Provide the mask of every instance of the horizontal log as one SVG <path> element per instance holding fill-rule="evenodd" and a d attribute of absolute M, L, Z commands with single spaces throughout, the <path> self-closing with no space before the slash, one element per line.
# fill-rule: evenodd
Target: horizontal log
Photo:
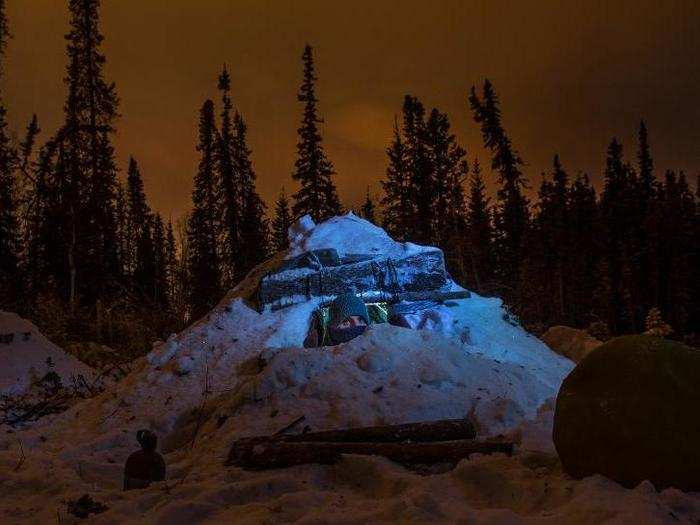
<path fill-rule="evenodd" d="M 332 464 L 339 461 L 342 454 L 379 455 L 403 465 L 417 465 L 441 463 L 455 463 L 477 453 L 483 454 L 502 453 L 511 455 L 513 451 L 513 443 L 498 441 L 459 440 L 425 443 L 371 443 L 315 442 L 294 442 L 271 440 L 257 443 L 250 442 L 245 446 L 233 447 L 226 464 L 253 470 L 280 468 L 309 463 Z"/>
<path fill-rule="evenodd" d="M 349 264 L 345 264 L 315 270 L 307 268 L 296 268 L 269 274 L 261 279 L 258 291 L 258 300 L 262 309 L 265 305 L 284 306 L 317 297 L 333 297 L 354 288 L 359 295 L 369 292 L 387 294 L 393 296 L 400 293 L 434 291 L 442 289 L 448 284 L 448 277 L 444 264 L 444 256 L 440 249 L 432 249 L 401 258 L 386 258 L 378 257 Z"/>
<path fill-rule="evenodd" d="M 416 442 L 424 442 L 445 441 L 465 439 L 472 439 L 476 437 L 476 432 L 472 423 L 467 419 L 452 419 L 446 420 L 412 423 L 397 425 L 388 425 L 324 431 L 292 435 L 281 435 L 277 439 L 289 442 L 403 442 L 407 441 Z"/>
<path fill-rule="evenodd" d="M 404 301 L 413 303 L 420 302 L 431 304 L 421 304 L 417 308 L 410 305 L 401 306 L 391 313 L 407 313 L 433 306 L 439 303 L 450 300 L 466 299 L 470 297 L 471 293 L 467 290 L 459 291 L 451 291 L 430 290 L 421 292 L 409 292 L 393 294 L 387 293 L 371 293 L 360 296 L 366 304 L 375 303 L 388 303 L 393 304 Z M 290 302 L 287 303 L 272 304 L 271 311 L 278 311 L 297 303 Z M 322 302 L 322 306 L 327 306 L 331 304 L 332 300 Z"/>

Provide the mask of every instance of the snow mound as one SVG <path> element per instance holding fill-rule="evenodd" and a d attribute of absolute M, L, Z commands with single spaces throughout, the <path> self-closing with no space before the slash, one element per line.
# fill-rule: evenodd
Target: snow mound
<path fill-rule="evenodd" d="M 577 329 L 565 326 L 552 326 L 541 337 L 544 342 L 554 351 L 578 363 L 587 355 L 592 351 L 603 344 L 602 342 L 588 334 L 585 330 Z"/>
<path fill-rule="evenodd" d="M 286 258 L 291 258 L 302 254 L 308 251 L 327 248 L 336 248 L 340 257 L 350 254 L 374 254 L 389 257 L 395 257 L 406 256 L 433 248 L 416 245 L 410 242 L 400 243 L 395 241 L 381 228 L 349 212 L 345 215 L 334 217 L 316 226 L 309 216 L 302 217 L 291 229 L 293 233 L 290 237 L 290 247 Z"/>
<path fill-rule="evenodd" d="M 575 365 L 512 322 L 499 299 L 475 295 L 446 303 L 437 323 L 418 323 L 415 328 L 440 326 L 438 331 L 377 324 L 351 342 L 333 347 L 302 348 L 318 298 L 278 310 L 258 312 L 248 301 L 261 277 L 284 259 L 311 249 L 336 248 L 341 255 L 351 253 L 404 254 L 424 247 L 395 242 L 380 228 L 350 214 L 314 226 L 307 221 L 297 229 L 289 251 L 257 267 L 204 318 L 155 346 L 149 355 L 135 363 L 131 374 L 96 397 L 77 404 L 61 415 L 45 417 L 29 430 L 0 438 L 0 485 L 6 489 L 0 500 L 0 522 L 54 521 L 67 494 L 78 497 L 87 491 L 110 506 L 104 522 L 190 523 L 194 521 L 221 522 L 333 522 L 352 523 L 409 521 L 429 523 L 461 520 L 478 523 L 545 519 L 553 523 L 588 523 L 592 514 L 604 519 L 640 522 L 646 517 L 662 520 L 671 512 L 691 520 L 700 516 L 700 499 L 671 490 L 656 494 L 643 484 L 632 492 L 598 476 L 575 482 L 562 473 L 551 443 L 552 405 L 562 381 Z M 418 476 L 383 458 L 347 456 L 336 466 L 307 465 L 269 472 L 249 472 L 222 466 L 234 439 L 276 432 L 301 416 L 305 419 L 294 431 L 334 429 L 357 425 L 394 424 L 436 419 L 471 417 L 481 436 L 505 433 L 523 443 L 515 457 L 475 457 L 440 475 Z M 143 427 L 157 432 L 168 467 L 168 482 L 142 491 L 120 492 L 124 460 L 136 447 L 134 432 Z M 19 452 L 29 458 L 15 473 Z"/>
<path fill-rule="evenodd" d="M 20 394 L 27 390 L 32 383 L 52 371 L 59 375 L 64 384 L 70 384 L 73 379 L 81 375 L 87 380 L 94 379 L 94 370 L 89 367 L 54 344 L 41 334 L 35 325 L 14 313 L 0 311 L 0 375 L 0 395 L 15 395 Z"/>

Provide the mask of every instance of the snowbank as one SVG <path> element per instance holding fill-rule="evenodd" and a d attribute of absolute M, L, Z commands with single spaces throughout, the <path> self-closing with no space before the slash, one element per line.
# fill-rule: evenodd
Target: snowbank
<path fill-rule="evenodd" d="M 375 254 L 387 257 L 401 257 L 428 250 L 433 248 L 426 246 L 420 246 L 409 242 L 401 243 L 395 241 L 381 228 L 349 212 L 345 215 L 334 217 L 322 223 L 315 225 L 309 216 L 303 217 L 296 225 L 291 228 L 290 237 L 290 247 L 286 257 L 291 258 L 302 254 L 310 250 L 329 248 L 335 248 L 341 257 L 351 254 Z"/>
<path fill-rule="evenodd" d="M 433 522 L 517 523 L 528 517 L 553 523 L 588 523 L 605 519 L 662 522 L 672 512 L 689 520 L 700 515 L 699 500 L 676 491 L 652 492 L 644 485 L 630 492 L 600 477 L 574 482 L 563 475 L 551 446 L 551 402 L 574 363 L 556 354 L 518 326 L 508 322 L 499 299 L 476 296 L 451 302 L 452 327 L 436 332 L 377 324 L 348 344 L 316 349 L 302 349 L 316 300 L 261 314 L 246 303 L 260 277 L 284 258 L 307 250 L 334 247 L 341 253 L 395 254 L 423 248 L 394 242 L 381 229 L 351 214 L 297 230 L 289 251 L 253 270 L 209 315 L 153 349 L 124 380 L 98 395 L 19 434 L 0 436 L 0 520 L 5 523 L 66 520 L 63 498 L 87 492 L 110 507 L 104 522 L 192 523 L 197 522 L 304 522 L 308 523 Z M 222 466 L 233 439 L 277 431 L 301 415 L 312 430 L 381 423 L 398 423 L 452 417 L 472 417 L 482 435 L 506 432 L 522 436 L 523 447 L 541 451 L 508 457 L 494 456 L 463 461 L 452 471 L 423 478 L 382 458 L 347 456 L 336 466 L 306 465 L 278 471 L 252 473 Z M 134 432 L 147 427 L 158 433 L 168 466 L 168 482 L 142 491 L 120 492 L 123 461 L 136 446 Z M 21 447 L 27 457 L 16 470 Z"/>
<path fill-rule="evenodd" d="M 565 326 L 552 326 L 541 337 L 543 341 L 554 351 L 578 363 L 587 355 L 592 351 L 603 344 L 602 342 L 589 335 L 585 330 L 577 329 Z"/>
<path fill-rule="evenodd" d="M 15 395 L 20 394 L 27 390 L 32 383 L 52 371 L 59 375 L 64 384 L 70 384 L 73 378 L 81 375 L 87 380 L 92 380 L 94 376 L 94 370 L 67 353 L 44 337 L 33 323 L 13 313 L 0 311 L 0 370 L 0 395 Z"/>

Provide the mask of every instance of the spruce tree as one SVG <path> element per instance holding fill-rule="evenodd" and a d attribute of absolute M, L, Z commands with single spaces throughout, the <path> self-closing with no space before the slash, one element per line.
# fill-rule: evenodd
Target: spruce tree
<path fill-rule="evenodd" d="M 99 0 L 69 0 L 70 30 L 66 36 L 68 60 L 66 83 L 69 92 L 64 106 L 65 122 L 59 134 L 63 156 L 60 175 L 66 179 L 64 200 L 68 203 L 66 222 L 55 226 L 63 229 L 67 241 L 68 279 L 68 298 L 74 308 L 80 295 L 88 303 L 109 292 L 119 265 L 115 241 L 116 227 L 114 204 L 116 181 L 116 169 L 111 138 L 117 116 L 118 100 L 114 84 L 106 81 L 103 72 L 106 57 L 99 51 L 104 38 L 99 29 Z"/>
<path fill-rule="evenodd" d="M 150 213 L 145 217 L 144 222 L 137 231 L 137 237 L 135 240 L 135 252 L 133 272 L 131 276 L 131 283 L 133 291 L 139 296 L 144 299 L 152 302 L 156 285 L 155 280 L 156 269 L 155 266 L 155 257 L 153 237 L 154 223 L 154 218 Z"/>
<path fill-rule="evenodd" d="M 570 250 L 568 259 L 569 277 L 569 303 L 568 310 L 573 323 L 578 326 L 586 327 L 592 320 L 590 316 L 593 309 L 593 296 L 599 277 L 597 272 L 599 263 L 599 225 L 597 217 L 598 212 L 595 191 L 591 184 L 587 174 L 579 174 L 570 186 L 568 198 L 568 228 L 570 239 Z"/>
<path fill-rule="evenodd" d="M 272 240 L 273 248 L 278 251 L 282 251 L 287 249 L 289 245 L 288 230 L 292 223 L 291 214 L 287 197 L 283 187 L 275 205 L 275 216 L 272 225 Z"/>
<path fill-rule="evenodd" d="M 118 182 L 115 197 L 115 212 L 117 226 L 116 235 L 116 243 L 118 252 L 120 273 L 124 281 L 127 281 L 127 271 L 126 264 L 128 260 L 127 248 L 128 222 L 128 211 L 125 192 L 123 185 Z"/>
<path fill-rule="evenodd" d="M 390 145 L 387 149 L 387 154 L 389 158 L 389 164 L 386 171 L 386 180 L 381 181 L 384 193 L 381 203 L 384 209 L 383 218 L 383 227 L 395 240 L 406 241 L 410 233 L 409 225 L 414 213 L 413 203 L 410 192 L 410 175 L 408 167 L 407 151 L 396 118 L 393 131 L 394 136 Z"/>
<path fill-rule="evenodd" d="M 369 185 L 366 190 L 366 198 L 361 208 L 360 215 L 365 219 L 372 223 L 376 223 L 375 205 L 370 195 Z"/>
<path fill-rule="evenodd" d="M 642 315 L 658 304 L 658 237 L 659 217 L 658 194 L 658 183 L 654 174 L 647 129 L 645 123 L 641 121 L 638 134 L 638 146 L 637 159 L 638 174 L 633 190 L 633 202 L 632 211 L 634 215 L 632 229 L 629 233 L 635 274 L 634 278 L 639 291 L 639 306 L 636 310 L 636 326 L 642 327 Z"/>
<path fill-rule="evenodd" d="M 479 161 L 475 159 L 472 166 L 472 174 L 470 180 L 466 214 L 467 228 L 466 250 L 469 260 L 468 271 L 465 277 L 465 285 L 481 293 L 489 293 L 494 270 L 493 235 L 490 212 L 489 199 L 486 195 L 486 188 L 481 173 Z"/>
<path fill-rule="evenodd" d="M 693 267 L 694 259 L 693 250 L 698 250 L 695 244 L 694 230 L 696 215 L 696 204 L 683 172 L 678 173 L 668 170 L 661 191 L 661 213 L 659 257 L 660 275 L 660 302 L 659 307 L 664 317 L 677 333 L 685 333 L 694 329 L 689 323 L 692 317 L 695 300 L 692 295 L 694 286 L 693 277 L 698 270 Z"/>
<path fill-rule="evenodd" d="M 225 65 L 218 79 L 218 88 L 222 96 L 221 127 L 217 143 L 218 179 L 221 207 L 220 217 L 221 235 L 220 257 L 222 264 L 222 277 L 225 288 L 234 286 L 241 273 L 240 266 L 240 254 L 242 243 L 241 227 L 243 202 L 241 177 L 234 164 L 236 141 L 231 112 L 233 108 L 230 92 L 230 76 Z"/>
<path fill-rule="evenodd" d="M 432 235 L 427 241 L 438 246 L 444 250 L 448 269 L 460 282 L 466 274 L 464 257 L 465 253 L 464 236 L 466 227 L 463 182 L 468 176 L 467 164 L 464 158 L 467 153 L 457 144 L 455 136 L 451 132 L 448 116 L 433 108 L 426 123 L 425 130 L 425 141 L 428 158 L 429 171 L 427 175 L 431 192 L 426 194 L 422 193 L 430 211 L 427 217 L 417 217 L 420 222 L 426 221 L 432 225 L 424 233 Z"/>
<path fill-rule="evenodd" d="M 160 214 L 156 214 L 154 219 L 153 236 L 153 256 L 154 276 L 153 280 L 154 286 L 152 297 L 153 303 L 162 309 L 167 311 L 168 305 L 168 259 L 165 228 Z"/>
<path fill-rule="evenodd" d="M 483 85 L 481 98 L 477 95 L 476 89 L 472 87 L 469 100 L 475 121 L 481 126 L 481 131 L 485 146 L 492 151 L 492 169 L 498 173 L 500 186 L 497 195 L 498 200 L 495 212 L 495 232 L 496 252 L 498 256 L 497 267 L 497 277 L 505 288 L 505 297 L 511 296 L 518 280 L 517 270 L 524 248 L 523 244 L 529 224 L 528 202 L 523 193 L 526 183 L 520 168 L 523 162 L 514 148 L 502 124 L 498 96 L 487 78 Z"/>
<path fill-rule="evenodd" d="M 18 215 L 18 202 L 16 173 L 17 163 L 17 153 L 10 139 L 6 117 L 7 113 L 2 96 L 0 96 L 0 288 L 2 292 L 0 300 L 0 308 L 13 309 L 21 294 L 20 261 L 21 252 L 20 247 L 20 229 Z M 5 13 L 5 2 L 0 0 L 0 80 L 3 80 L 5 51 L 8 37 L 8 25 Z"/>
<path fill-rule="evenodd" d="M 422 103 L 415 97 L 408 95 L 404 97 L 403 112 L 403 131 L 406 147 L 406 158 L 409 177 L 408 181 L 407 196 L 410 202 L 414 203 L 410 214 L 406 219 L 406 228 L 410 233 L 412 241 L 422 244 L 430 244 L 434 240 L 433 214 L 434 174 L 430 159 L 426 137 L 425 109 Z"/>
<path fill-rule="evenodd" d="M 215 181 L 216 157 L 216 138 L 217 132 L 215 124 L 214 105 L 211 100 L 206 100 L 201 109 L 199 124 L 199 139 L 197 150 L 200 154 L 198 170 L 194 180 L 193 198 L 193 210 L 188 222 L 187 232 L 188 238 L 188 269 L 189 285 L 188 300 L 191 316 L 197 318 L 203 315 L 219 300 L 221 293 L 220 270 L 217 249 L 217 223 Z"/>
<path fill-rule="evenodd" d="M 622 146 L 614 137 L 608 148 L 605 172 L 605 184 L 599 205 L 600 209 L 601 233 L 600 237 L 601 255 L 605 260 L 605 269 L 609 274 L 606 278 L 610 288 L 609 293 L 597 295 L 601 301 L 598 305 L 598 314 L 607 324 L 612 333 L 636 332 L 642 326 L 635 326 L 636 310 L 642 305 L 635 305 L 635 296 L 636 290 L 630 287 L 632 269 L 630 263 L 634 250 L 630 234 L 636 226 L 634 207 L 634 188 L 636 179 L 630 166 L 624 160 Z"/>
<path fill-rule="evenodd" d="M 166 250 L 167 272 L 167 295 L 168 303 L 173 311 L 175 311 L 175 306 L 179 295 L 178 290 L 181 284 L 178 277 L 179 264 L 175 236 L 172 221 L 169 220 L 167 225 L 166 234 Z"/>
<path fill-rule="evenodd" d="M 304 104 L 303 119 L 298 131 L 299 139 L 297 146 L 297 158 L 294 172 L 292 176 L 294 180 L 299 182 L 302 187 L 294 194 L 293 214 L 296 218 L 309 213 L 316 223 L 341 213 L 341 206 L 332 177 L 335 173 L 332 164 L 327 158 L 322 146 L 322 139 L 317 124 L 324 122 L 318 117 L 317 106 L 318 101 L 315 91 L 315 76 L 312 52 L 312 48 L 307 43 L 302 57 L 304 67 L 302 84 L 297 99 Z"/>
<path fill-rule="evenodd" d="M 268 222 L 265 215 L 266 211 L 266 206 L 256 190 L 256 177 L 250 158 L 251 151 L 247 147 L 247 127 L 241 114 L 237 111 L 234 117 L 234 137 L 233 158 L 234 168 L 238 176 L 241 199 L 240 248 L 236 262 L 236 282 L 242 278 L 255 266 L 267 258 L 268 246 Z"/>
<path fill-rule="evenodd" d="M 123 261 L 127 277 L 133 276 L 138 266 L 144 267 L 149 262 L 138 259 L 143 256 L 151 257 L 149 248 L 147 256 L 139 253 L 139 245 L 144 243 L 149 236 L 144 231 L 150 228 L 148 222 L 151 212 L 146 200 L 141 173 L 137 161 L 130 156 L 127 173 L 126 208 L 126 219 L 124 245 L 124 256 Z"/>
<path fill-rule="evenodd" d="M 648 137 L 648 132 L 644 121 L 641 121 L 638 133 L 638 152 L 637 156 L 638 162 L 638 186 L 637 197 L 638 201 L 642 206 L 642 216 L 646 213 L 649 205 L 649 201 L 653 198 L 655 189 L 656 182 L 653 171 L 653 160 L 651 155 Z"/>

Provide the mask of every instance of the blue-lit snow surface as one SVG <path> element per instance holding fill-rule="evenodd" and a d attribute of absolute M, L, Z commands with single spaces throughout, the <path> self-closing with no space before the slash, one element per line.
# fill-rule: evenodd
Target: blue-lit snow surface
<path fill-rule="evenodd" d="M 700 498 L 671 489 L 658 493 L 647 482 L 630 491 L 598 475 L 577 482 L 562 473 L 551 443 L 552 402 L 559 385 L 573 365 L 520 328 L 504 321 L 500 300 L 473 295 L 450 309 L 455 326 L 441 333 L 378 325 L 346 345 L 315 349 L 300 348 L 316 303 L 312 301 L 275 312 L 258 313 L 241 300 L 252 292 L 260 276 L 288 254 L 282 254 L 253 271 L 209 315 L 155 348 L 125 379 L 96 398 L 78 404 L 62 414 L 45 418 L 29 431 L 0 435 L 0 523 L 72 523 L 63 501 L 87 493 L 111 508 L 96 519 L 103 523 L 396 523 L 591 523 L 591 519 L 630 523 L 664 523 L 671 516 L 693 523 L 700 519 Z M 473 417 L 482 436 L 504 432 L 523 443 L 514 456 L 476 456 L 459 463 L 454 470 L 430 476 L 419 476 L 381 457 L 346 455 L 338 465 L 308 465 L 263 472 L 247 472 L 223 465 L 233 439 L 278 431 L 303 414 L 303 424 L 314 430 L 380 423 L 399 423 L 448 417 Z M 341 252 L 357 253 L 375 248 L 392 254 L 422 248 L 394 243 L 381 229 L 349 214 L 297 233 L 289 253 L 333 246 Z M 136 447 L 134 431 L 146 427 L 158 433 L 168 467 L 168 481 L 142 491 L 121 492 L 123 462 Z"/>
<path fill-rule="evenodd" d="M 344 345 L 314 349 L 303 349 L 312 313 L 318 306 L 314 300 L 273 312 L 252 310 L 239 296 L 248 294 L 266 268 L 255 270 L 205 319 L 151 352 L 144 374 L 159 399 L 169 396 L 182 398 L 182 384 L 202 385 L 205 371 L 214 390 L 223 391 L 217 413 L 229 416 L 226 424 L 217 433 L 233 436 L 260 434 L 276 430 L 280 421 L 262 415 L 274 412 L 291 417 L 305 415 L 307 425 L 316 430 L 361 425 L 400 423 L 445 418 L 473 417 L 483 435 L 508 432 L 537 415 L 537 409 L 554 396 L 573 363 L 551 351 L 543 343 L 520 328 L 505 321 L 500 299 L 473 295 L 468 299 L 451 302 L 452 327 L 442 327 L 441 333 L 383 325 L 373 326 L 363 335 Z M 350 213 L 315 226 L 311 223 L 299 228 L 287 256 L 313 249 L 336 248 L 339 253 L 374 253 L 402 255 L 426 249 L 413 244 L 395 242 L 380 228 Z M 267 366 L 253 375 L 237 373 L 242 364 L 262 357 Z"/>

